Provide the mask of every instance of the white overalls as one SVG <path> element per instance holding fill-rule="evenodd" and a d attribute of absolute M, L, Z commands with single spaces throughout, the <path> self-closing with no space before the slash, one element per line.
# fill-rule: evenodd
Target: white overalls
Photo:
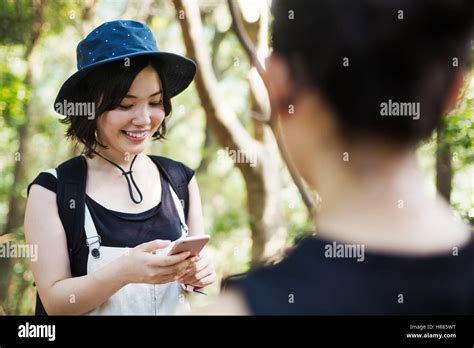
<path fill-rule="evenodd" d="M 156 284 L 134 283 L 128 284 L 120 289 L 101 305 L 95 309 L 87 313 L 87 315 L 159 315 L 182 314 L 188 313 L 190 309 L 185 297 L 181 284 L 174 281 L 166 284 Z M 86 236 L 86 241 L 89 251 L 87 265 L 87 274 L 91 274 L 101 268 L 128 252 L 130 248 L 112 247 L 100 246 L 101 241 L 94 224 L 86 202 L 85 205 L 85 220 L 84 225 Z M 169 185 L 170 191 L 180 220 L 182 236 L 177 240 L 187 237 L 188 230 L 184 216 L 184 211 L 179 199 L 173 188 Z M 166 255 L 176 241 L 174 241 L 167 248 L 157 250 L 157 254 Z M 50 169 L 46 171 L 57 178 L 57 174 L 56 169 Z"/>

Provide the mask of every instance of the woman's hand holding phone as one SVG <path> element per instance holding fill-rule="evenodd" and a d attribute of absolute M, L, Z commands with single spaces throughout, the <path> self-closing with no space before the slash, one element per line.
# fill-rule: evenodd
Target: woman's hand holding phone
<path fill-rule="evenodd" d="M 133 283 L 164 284 L 180 279 L 197 267 L 193 267 L 199 261 L 199 256 L 188 257 L 192 254 L 188 251 L 172 255 L 157 255 L 153 254 L 154 251 L 168 247 L 171 241 L 167 240 L 161 240 L 157 239 L 137 246 L 131 249 L 118 260 L 121 262 L 121 274 L 123 284 Z"/>
<path fill-rule="evenodd" d="M 178 280 L 178 282 L 184 285 L 191 285 L 198 290 L 213 283 L 216 279 L 216 274 L 209 259 L 207 257 L 200 254 L 202 250 L 209 240 L 211 238 L 207 235 L 200 235 L 186 238 L 179 240 L 168 254 L 173 255 L 180 252 L 189 251 L 194 257 L 187 273 L 183 274 Z"/>

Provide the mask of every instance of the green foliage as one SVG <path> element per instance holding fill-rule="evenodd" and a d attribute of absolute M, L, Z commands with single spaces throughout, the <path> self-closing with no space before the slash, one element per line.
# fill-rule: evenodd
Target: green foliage
<path fill-rule="evenodd" d="M 0 44 L 6 44 L 10 45 L 19 44 L 23 44 L 30 41 L 31 37 L 31 30 L 33 19 L 33 9 L 31 0 L 2 0 L 0 3 Z"/>
<path fill-rule="evenodd" d="M 6 127 L 17 128 L 26 122 L 25 115 L 23 108 L 23 105 L 28 102 L 29 97 L 29 93 L 25 87 L 21 77 L 11 71 L 7 63 L 3 59 L 0 63 L 0 84 L 2 87 L 0 90 L 0 108 L 1 126 Z"/>
<path fill-rule="evenodd" d="M 450 144 L 452 149 L 454 162 L 459 166 L 463 166 L 468 165 L 474 162 L 474 146 L 473 142 L 474 136 L 474 84 L 472 84 L 462 101 L 458 109 L 450 115 L 444 118 L 446 128 L 445 141 Z"/>
<path fill-rule="evenodd" d="M 45 10 L 45 21 L 47 24 L 48 35 L 52 35 L 61 34 L 66 26 L 70 25 L 75 22 L 81 20 L 81 12 L 84 5 L 84 1 L 78 0 L 54 0 L 52 1 L 48 1 Z"/>

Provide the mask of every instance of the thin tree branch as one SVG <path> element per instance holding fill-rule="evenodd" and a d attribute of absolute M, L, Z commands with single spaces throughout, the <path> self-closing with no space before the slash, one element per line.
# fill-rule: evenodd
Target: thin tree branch
<path fill-rule="evenodd" d="M 257 157 L 261 156 L 260 144 L 248 134 L 244 127 L 238 119 L 235 113 L 228 105 L 225 101 L 220 92 L 217 79 L 213 70 L 210 57 L 204 45 L 202 37 L 203 31 L 198 5 L 193 1 L 173 0 L 174 4 L 178 14 L 178 19 L 183 29 L 183 36 L 188 55 L 199 64 L 195 81 L 198 93 L 204 109 L 208 118 L 208 126 L 214 129 L 217 138 L 219 138 L 222 145 L 245 154 L 256 153 Z M 256 167 L 250 167 L 250 163 L 237 163 L 238 166 L 243 167 L 251 171 L 258 170 L 261 161 L 257 161 Z"/>
<path fill-rule="evenodd" d="M 259 60 L 256 53 L 255 47 L 248 36 L 246 32 L 241 18 L 239 9 L 236 0 L 228 0 L 229 7 L 232 19 L 232 26 L 234 31 L 248 56 L 250 61 L 253 66 L 255 66 L 259 74 L 262 76 L 265 72 L 264 68 L 262 64 Z"/>
<path fill-rule="evenodd" d="M 300 176 L 297 172 L 289 157 L 286 147 L 283 140 L 280 127 L 277 121 L 277 116 L 275 112 L 275 108 L 271 105 L 270 110 L 270 116 L 267 122 L 272 130 L 283 159 L 287 166 L 290 174 L 299 191 L 305 205 L 309 212 L 310 216 L 313 216 L 315 211 L 315 204 L 313 199 L 305 186 L 305 184 Z M 263 82 L 268 91 L 269 89 L 268 80 L 265 78 L 266 72 L 256 53 L 255 47 L 248 36 L 245 30 L 236 0 L 228 0 L 228 3 L 232 19 L 232 27 L 250 61 L 255 67 Z M 261 121 L 262 117 L 257 120 Z"/>

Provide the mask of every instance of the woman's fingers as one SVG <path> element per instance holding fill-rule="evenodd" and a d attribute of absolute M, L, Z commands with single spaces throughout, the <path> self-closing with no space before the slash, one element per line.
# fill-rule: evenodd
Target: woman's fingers
<path fill-rule="evenodd" d="M 181 282 L 191 281 L 192 279 L 196 280 L 192 277 L 194 276 L 199 272 L 209 265 L 209 260 L 206 258 L 199 258 L 198 256 L 197 262 L 193 262 L 188 268 L 188 271 L 185 276 L 177 280 Z"/>
<path fill-rule="evenodd" d="M 158 271 L 161 275 L 165 276 L 169 276 L 173 277 L 173 280 L 176 280 L 184 276 L 189 269 L 190 264 L 191 264 L 197 259 L 193 258 L 189 258 L 191 259 L 186 259 L 181 261 L 181 262 L 176 263 L 169 266 L 157 266 Z"/>
<path fill-rule="evenodd" d="M 197 273 L 196 273 L 195 277 L 195 281 L 199 281 L 203 279 L 212 274 L 213 274 L 213 268 L 209 265 L 204 268 L 204 269 Z"/>
<path fill-rule="evenodd" d="M 163 256 L 157 256 L 156 263 L 157 266 L 164 267 L 171 266 L 179 263 L 187 259 L 191 253 L 189 251 L 185 252 L 173 255 Z"/>
<path fill-rule="evenodd" d="M 163 240 L 157 239 L 149 242 L 143 243 L 136 247 L 138 249 L 145 252 L 152 252 L 158 249 L 164 248 L 168 246 L 170 244 L 170 240 Z"/>
<path fill-rule="evenodd" d="M 192 273 L 195 274 L 199 272 L 209 265 L 210 263 L 208 259 L 206 258 L 200 258 L 202 259 L 198 259 L 197 262 L 192 263 L 189 268 Z"/>
<path fill-rule="evenodd" d="M 197 281 L 191 283 L 189 284 L 197 288 L 201 288 L 209 285 L 216 281 L 216 274 L 213 270 L 210 274 L 204 277 Z"/>
<path fill-rule="evenodd" d="M 202 279 L 208 276 L 214 272 L 212 266 L 208 263 L 206 263 L 205 267 L 196 272 L 191 271 L 191 272 L 180 279 L 178 281 L 185 284 L 193 284 L 193 283 Z"/>
<path fill-rule="evenodd" d="M 183 265 L 178 268 L 174 266 L 169 267 L 159 268 L 159 269 L 155 276 L 155 280 L 159 283 L 167 283 L 172 282 L 179 278 L 180 277 L 185 274 L 187 267 L 187 266 L 184 261 Z"/>

